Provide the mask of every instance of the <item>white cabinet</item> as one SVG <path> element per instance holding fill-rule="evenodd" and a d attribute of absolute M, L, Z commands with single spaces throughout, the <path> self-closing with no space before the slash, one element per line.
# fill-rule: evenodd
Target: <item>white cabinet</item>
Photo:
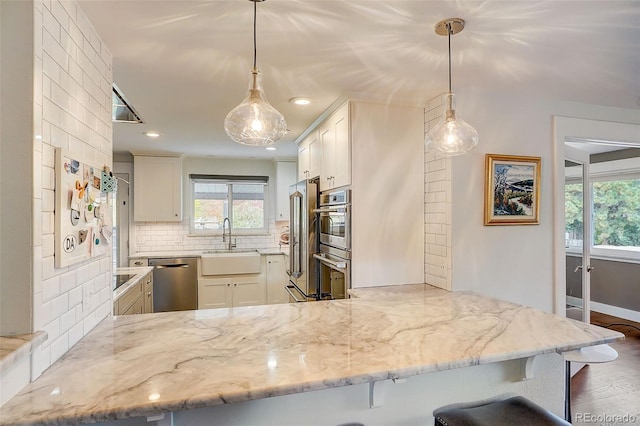
<path fill-rule="evenodd" d="M 320 175 L 321 171 L 322 158 L 321 145 L 318 130 L 311 132 L 300 145 L 298 149 L 298 179 L 299 181 L 316 177 Z"/>
<path fill-rule="evenodd" d="M 280 161 L 276 163 L 276 206 L 275 221 L 285 221 L 289 220 L 289 187 L 296 183 L 296 163 L 292 162 L 284 162 Z"/>
<path fill-rule="evenodd" d="M 133 258 L 129 259 L 129 266 L 132 267 L 148 266 L 148 258 Z"/>
<path fill-rule="evenodd" d="M 150 271 L 143 279 L 143 283 L 144 281 L 143 287 L 144 309 L 144 313 L 153 313 L 153 271 Z"/>
<path fill-rule="evenodd" d="M 322 153 L 322 172 L 320 175 L 320 190 L 322 191 L 351 184 L 351 161 L 350 132 L 349 103 L 347 102 L 337 110 L 321 125 L 319 130 Z"/>
<path fill-rule="evenodd" d="M 262 305 L 266 303 L 266 290 L 264 281 L 261 274 L 249 274 L 247 275 L 211 276 L 200 276 L 198 280 L 198 309 L 206 309 L 230 307 L 249 306 Z"/>
<path fill-rule="evenodd" d="M 151 271 L 130 288 L 114 302 L 113 315 L 124 315 L 148 313 L 153 313 L 153 271 Z"/>
<path fill-rule="evenodd" d="M 285 288 L 288 282 L 288 277 L 286 273 L 285 255 L 268 255 L 266 258 L 266 275 L 267 297 L 267 303 L 270 304 L 289 303 L 289 296 Z"/>
<path fill-rule="evenodd" d="M 182 221 L 182 158 L 170 157 L 134 156 L 134 221 Z"/>

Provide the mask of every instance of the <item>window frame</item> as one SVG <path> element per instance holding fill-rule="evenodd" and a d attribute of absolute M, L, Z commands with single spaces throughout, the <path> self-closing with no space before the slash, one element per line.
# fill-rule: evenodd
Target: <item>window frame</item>
<path fill-rule="evenodd" d="M 636 250 L 619 248 L 614 246 L 598 246 L 594 245 L 595 232 L 593 223 L 594 209 L 593 203 L 594 197 L 594 182 L 640 179 L 640 170 L 639 157 L 623 159 L 590 164 L 589 179 L 589 190 L 591 194 L 591 205 L 589 206 L 591 218 L 591 241 L 589 241 L 590 253 L 593 258 L 634 263 L 640 263 L 640 247 Z M 565 184 L 579 183 L 583 180 L 577 175 L 571 174 L 565 176 Z M 582 247 L 565 247 L 565 251 L 569 254 L 573 254 L 577 255 L 582 253 Z"/>
<path fill-rule="evenodd" d="M 189 196 L 190 201 L 189 216 L 189 234 L 195 236 L 220 236 L 224 233 L 222 228 L 214 230 L 210 229 L 195 229 L 195 209 L 194 204 L 196 199 L 195 194 L 195 183 L 210 183 L 223 184 L 227 185 L 227 195 L 230 224 L 232 235 L 269 235 L 268 213 L 269 203 L 269 176 L 247 176 L 217 175 L 189 174 L 190 193 Z M 263 185 L 264 189 L 263 212 L 263 222 L 264 226 L 262 228 L 240 229 L 233 228 L 233 185 L 243 185 L 250 184 Z"/>

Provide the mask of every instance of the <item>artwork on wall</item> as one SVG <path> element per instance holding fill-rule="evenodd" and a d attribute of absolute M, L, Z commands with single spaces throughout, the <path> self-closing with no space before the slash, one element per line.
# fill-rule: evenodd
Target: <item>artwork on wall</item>
<path fill-rule="evenodd" d="M 541 157 L 536 157 L 486 154 L 485 196 L 484 225 L 506 225 L 539 224 L 539 202 Z"/>
<path fill-rule="evenodd" d="M 56 178 L 55 203 L 55 267 L 59 268 L 77 263 L 93 257 L 98 257 L 107 254 L 110 246 L 112 230 L 108 191 L 112 191 L 116 188 L 110 184 L 105 185 L 105 179 L 103 175 L 108 172 L 81 162 L 73 158 L 61 149 L 57 147 L 56 152 L 55 174 Z"/>

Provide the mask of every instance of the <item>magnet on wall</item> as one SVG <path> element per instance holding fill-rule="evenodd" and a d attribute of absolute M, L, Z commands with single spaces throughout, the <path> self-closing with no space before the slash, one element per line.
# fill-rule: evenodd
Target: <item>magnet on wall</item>
<path fill-rule="evenodd" d="M 73 209 L 71 209 L 71 215 L 70 213 L 71 219 L 71 223 L 74 227 L 75 226 L 79 223 L 80 217 L 80 211 Z"/>
<path fill-rule="evenodd" d="M 74 251 L 77 245 L 77 241 L 75 236 L 73 235 L 67 235 L 64 240 L 63 243 L 63 248 L 65 252 L 69 253 Z"/>
<path fill-rule="evenodd" d="M 88 231 L 86 230 L 80 230 L 79 233 L 79 244 L 83 244 L 86 239 L 88 234 Z"/>

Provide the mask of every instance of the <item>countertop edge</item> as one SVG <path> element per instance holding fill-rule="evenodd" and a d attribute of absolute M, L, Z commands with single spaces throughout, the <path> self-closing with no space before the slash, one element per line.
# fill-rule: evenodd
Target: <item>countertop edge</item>
<path fill-rule="evenodd" d="M 32 353 L 34 349 L 40 345 L 48 339 L 48 334 L 43 331 L 36 331 L 35 333 L 11 336 L 0 336 L 0 345 L 5 346 L 10 341 L 22 341 L 22 343 L 1 358 L 0 362 L 0 373 L 6 372 L 18 362 Z"/>
<path fill-rule="evenodd" d="M 116 268 L 115 273 L 118 274 L 135 274 L 135 276 L 129 280 L 124 284 L 118 288 L 113 291 L 113 302 L 115 302 L 120 298 L 130 289 L 134 286 L 138 284 L 142 278 L 154 269 L 153 267 L 145 266 L 139 267 L 126 267 Z"/>
<path fill-rule="evenodd" d="M 283 396 L 300 393 L 324 390 L 347 386 L 356 385 L 392 379 L 401 379 L 419 375 L 455 369 L 528 358 L 534 356 L 556 353 L 560 355 L 565 352 L 588 346 L 613 342 L 621 339 L 616 337 L 607 338 L 603 337 L 588 344 L 577 343 L 559 347 L 552 347 L 515 354 L 492 357 L 470 358 L 459 360 L 451 364 L 443 365 L 432 364 L 407 368 L 395 369 L 381 371 L 347 377 L 338 377 L 291 385 L 286 385 L 253 389 L 248 391 L 218 395 L 211 395 L 193 396 L 187 400 L 179 399 L 143 406 L 129 406 L 119 411 L 111 409 L 102 411 L 94 411 L 89 415 L 68 416 L 56 418 L 54 421 L 75 424 L 112 421 L 130 418 L 156 415 L 162 413 L 175 412 L 224 405 L 272 397 Z M 35 416 L 27 420 L 30 422 L 50 423 L 53 419 L 45 414 L 41 417 Z"/>

